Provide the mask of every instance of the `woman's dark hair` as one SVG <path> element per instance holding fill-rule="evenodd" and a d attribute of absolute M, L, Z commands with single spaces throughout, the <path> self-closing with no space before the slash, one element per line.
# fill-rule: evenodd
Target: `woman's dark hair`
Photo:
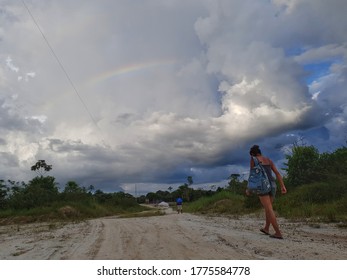
<path fill-rule="evenodd" d="M 259 154 L 261 155 L 261 151 L 258 145 L 253 145 L 250 149 L 250 155 L 253 156 L 257 156 L 255 155 Z"/>

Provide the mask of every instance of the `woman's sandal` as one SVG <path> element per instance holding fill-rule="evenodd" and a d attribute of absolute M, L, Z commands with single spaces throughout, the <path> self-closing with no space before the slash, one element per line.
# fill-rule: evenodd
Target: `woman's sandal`
<path fill-rule="evenodd" d="M 267 232 L 262 228 L 259 230 L 266 235 L 269 235 L 269 232 Z"/>
<path fill-rule="evenodd" d="M 271 238 L 280 239 L 284 239 L 283 238 L 282 236 L 270 235 L 268 236 Z"/>

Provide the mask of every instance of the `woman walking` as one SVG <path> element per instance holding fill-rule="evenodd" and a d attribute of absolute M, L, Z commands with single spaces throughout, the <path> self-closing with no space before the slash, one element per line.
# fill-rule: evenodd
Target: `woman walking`
<path fill-rule="evenodd" d="M 288 193 L 285 186 L 281 175 L 274 164 L 271 159 L 262 155 L 261 151 L 258 145 L 253 145 L 250 150 L 251 159 L 250 163 L 250 167 L 253 168 L 255 164 L 253 158 L 253 156 L 257 158 L 259 162 L 264 168 L 271 184 L 271 191 L 266 194 L 258 195 L 258 196 L 263 207 L 264 207 L 266 219 L 264 227 L 260 229 L 261 232 L 273 238 L 284 239 L 278 225 L 275 213 L 273 209 L 273 203 L 276 193 L 276 184 L 275 180 L 272 175 L 272 172 L 274 172 L 278 181 L 279 181 L 281 189 L 282 194 Z M 270 224 L 275 229 L 275 233 L 270 235 Z M 246 194 L 248 195 L 250 194 L 247 189 Z"/>

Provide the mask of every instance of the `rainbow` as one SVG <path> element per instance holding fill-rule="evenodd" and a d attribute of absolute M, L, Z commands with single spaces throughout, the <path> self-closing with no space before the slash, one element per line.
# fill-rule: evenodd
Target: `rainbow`
<path fill-rule="evenodd" d="M 178 63 L 174 60 L 166 60 L 162 61 L 150 62 L 142 63 L 125 65 L 118 68 L 106 71 L 99 74 L 95 76 L 91 79 L 89 80 L 88 85 L 95 85 L 102 82 L 112 78 L 118 77 L 124 75 L 130 74 L 155 68 L 163 66 L 172 66 L 177 64 Z"/>

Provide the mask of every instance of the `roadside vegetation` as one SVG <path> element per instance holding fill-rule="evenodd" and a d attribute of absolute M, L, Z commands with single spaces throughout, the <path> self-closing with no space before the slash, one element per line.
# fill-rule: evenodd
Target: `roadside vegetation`
<path fill-rule="evenodd" d="M 105 216 L 118 215 L 126 213 L 141 212 L 148 208 L 138 204 L 134 197 L 126 193 L 121 192 L 113 193 L 105 193 L 100 190 L 95 190 L 94 186 L 84 187 L 73 181 L 68 181 L 64 187 L 63 191 L 59 191 L 55 178 L 51 176 L 44 176 L 53 168 L 43 160 L 39 160 L 31 169 L 39 174 L 27 183 L 8 180 L 9 181 L 0 180 L 0 224 L 23 223 L 42 221 L 63 220 L 74 221 L 82 220 L 88 218 L 95 218 Z"/>
<path fill-rule="evenodd" d="M 135 198 L 131 195 L 123 192 L 111 193 L 106 193 L 91 186 L 87 187 L 81 186 L 76 181 L 70 181 L 66 183 L 63 190 L 59 189 L 54 177 L 46 175 L 53 169 L 44 160 L 40 160 L 30 169 L 38 174 L 33 179 L 26 183 L 9 180 L 0 180 L 0 224 L 23 223 L 42 221 L 73 221 L 106 216 L 133 217 L 156 215 L 163 215 L 162 211 L 144 206 L 148 204 L 154 205 L 164 200 L 175 208 L 175 199 L 180 196 L 184 201 L 184 212 L 191 212 L 205 214 L 238 216 L 246 214 L 256 213 L 262 209 L 257 196 L 245 196 L 247 180 L 240 180 L 240 174 L 230 174 L 228 185 L 223 188 L 211 186 L 209 190 L 196 189 L 192 188 L 193 178 L 188 175 L 187 182 L 175 189 L 162 190 Z M 347 147 L 340 148 L 331 153 L 319 153 L 315 147 L 294 145 L 290 154 L 286 155 L 286 174 L 284 178 L 288 193 L 283 196 L 278 193 L 274 205 L 275 210 L 280 216 L 290 219 L 331 222 L 340 222 L 345 226 L 347 222 Z"/>
<path fill-rule="evenodd" d="M 281 195 L 278 187 L 278 194 L 275 199 L 274 206 L 275 211 L 281 216 L 289 219 L 328 222 L 340 222 L 342 226 L 347 224 L 347 147 L 342 147 L 331 153 L 327 153 L 319 154 L 318 150 L 312 146 L 294 146 L 291 154 L 286 157 L 287 161 L 285 170 L 287 174 L 284 179 L 288 192 L 286 195 Z M 185 211 L 189 211 L 205 213 L 237 215 L 253 213 L 262 209 L 259 201 L 256 196 L 245 196 L 244 194 L 247 184 L 246 180 L 241 182 L 232 177 L 225 190 L 213 196 L 209 199 L 204 198 L 186 205 Z"/>

